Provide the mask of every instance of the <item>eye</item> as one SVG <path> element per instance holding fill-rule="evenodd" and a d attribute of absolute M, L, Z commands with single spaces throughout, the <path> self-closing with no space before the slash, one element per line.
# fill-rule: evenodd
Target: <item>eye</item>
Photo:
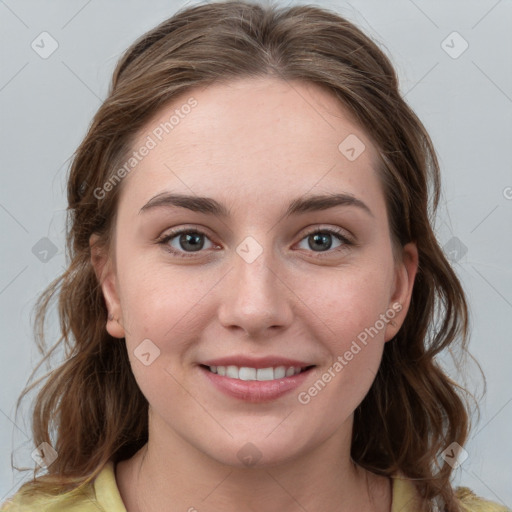
<path fill-rule="evenodd" d="M 196 228 L 185 228 L 168 232 L 162 237 L 155 242 L 164 246 L 171 253 L 179 257 L 194 257 L 194 253 L 199 253 L 204 249 L 212 249 L 214 245 L 209 238 L 207 234 Z M 346 249 L 354 244 L 345 234 L 344 230 L 333 228 L 317 228 L 308 232 L 300 242 L 308 244 L 306 249 L 318 253 L 328 252 L 332 254 Z M 338 243 L 331 252 L 330 250 L 333 246 L 333 236 Z M 205 244 L 206 239 L 210 245 Z"/>
<path fill-rule="evenodd" d="M 329 252 L 334 253 L 338 251 L 346 249 L 348 246 L 355 245 L 345 236 L 345 232 L 340 229 L 332 228 L 328 228 L 320 229 L 318 228 L 307 233 L 305 237 L 301 240 L 301 243 L 305 242 L 307 245 L 306 249 L 312 250 L 314 252 Z M 333 237 L 338 241 L 339 245 L 335 246 L 334 251 L 329 251 L 333 245 Z"/>
<path fill-rule="evenodd" d="M 168 251 L 180 257 L 190 257 L 186 254 L 188 253 L 200 252 L 203 248 L 212 248 L 213 244 L 208 238 L 207 234 L 195 228 L 193 229 L 188 228 L 188 229 L 175 230 L 167 233 L 161 238 L 157 240 L 157 243 L 165 246 Z M 211 245 L 206 247 L 205 246 L 205 238 L 209 241 Z"/>

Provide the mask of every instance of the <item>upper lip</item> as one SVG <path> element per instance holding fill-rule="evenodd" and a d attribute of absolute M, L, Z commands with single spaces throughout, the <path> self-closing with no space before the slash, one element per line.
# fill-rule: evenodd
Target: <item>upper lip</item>
<path fill-rule="evenodd" d="M 279 366 L 304 368 L 310 366 L 314 366 L 313 364 L 293 359 L 275 356 L 269 356 L 258 358 L 254 358 L 242 355 L 237 356 L 232 356 L 219 358 L 206 361 L 199 364 L 210 366 L 229 366 L 231 365 L 239 367 L 246 367 L 259 369 L 272 367 L 274 368 Z"/>

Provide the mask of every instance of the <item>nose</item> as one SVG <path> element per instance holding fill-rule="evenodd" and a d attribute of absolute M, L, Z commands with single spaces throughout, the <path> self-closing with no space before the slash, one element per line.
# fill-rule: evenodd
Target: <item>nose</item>
<path fill-rule="evenodd" d="M 226 328 L 233 331 L 238 330 L 244 331 L 249 337 L 256 339 L 266 338 L 281 332 L 291 325 L 293 317 L 293 294 L 287 285 L 282 267 L 278 266 L 269 249 L 265 249 L 252 263 L 234 253 L 233 263 L 234 268 L 227 274 L 220 300 L 218 316 L 220 323 Z"/>

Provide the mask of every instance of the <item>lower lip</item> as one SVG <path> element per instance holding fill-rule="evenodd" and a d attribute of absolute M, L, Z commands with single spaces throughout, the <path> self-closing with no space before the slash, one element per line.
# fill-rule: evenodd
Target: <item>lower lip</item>
<path fill-rule="evenodd" d="M 231 397 L 254 403 L 265 402 L 274 400 L 291 391 L 297 388 L 307 379 L 311 372 L 312 368 L 293 376 L 267 381 L 245 381 L 218 375 L 201 366 L 198 367 L 202 372 L 216 388 Z"/>

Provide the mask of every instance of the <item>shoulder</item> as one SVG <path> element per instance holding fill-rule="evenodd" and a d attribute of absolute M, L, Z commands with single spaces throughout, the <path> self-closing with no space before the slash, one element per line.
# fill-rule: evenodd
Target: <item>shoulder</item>
<path fill-rule="evenodd" d="M 480 498 L 469 489 L 465 487 L 460 487 L 456 489 L 456 495 L 460 502 L 465 512 L 512 512 L 511 508 Z"/>
<path fill-rule="evenodd" d="M 66 512 L 70 511 L 97 512 L 104 509 L 99 508 L 94 502 L 94 498 L 85 488 L 83 494 L 71 493 L 56 495 L 51 495 L 40 493 L 29 493 L 27 488 L 21 488 L 17 493 L 1 505 L 0 511 L 5 512 L 32 512 L 36 510 L 42 512 Z"/>
<path fill-rule="evenodd" d="M 392 475 L 393 485 L 393 497 L 392 512 L 412 512 L 419 509 L 419 496 L 413 481 L 402 475 Z M 486 500 L 478 496 L 469 489 L 465 487 L 458 487 L 454 492 L 463 512 L 512 512 L 512 509 L 494 502 Z"/>
<path fill-rule="evenodd" d="M 22 486 L 17 493 L 0 506 L 0 512 L 52 512 L 126 512 L 125 508 L 119 493 L 116 483 L 113 463 L 109 461 L 103 468 L 94 481 L 68 492 L 59 495 L 35 494 L 27 492 L 29 487 Z"/>

